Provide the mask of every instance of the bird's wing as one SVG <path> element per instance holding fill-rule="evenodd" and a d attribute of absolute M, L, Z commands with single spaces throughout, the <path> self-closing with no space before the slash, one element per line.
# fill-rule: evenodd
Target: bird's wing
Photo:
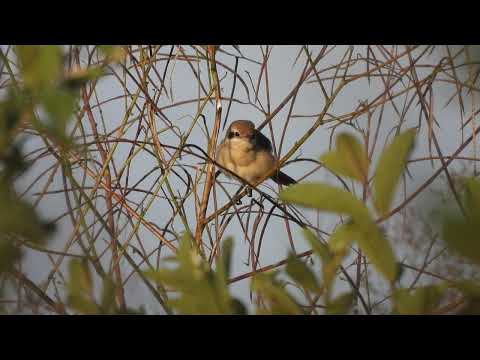
<path fill-rule="evenodd" d="M 282 171 L 278 171 L 271 176 L 272 177 L 270 178 L 278 184 L 285 185 L 290 185 L 298 183 L 295 180 L 283 172 Z"/>
<path fill-rule="evenodd" d="M 258 150 L 262 150 L 267 151 L 271 153 L 272 149 L 272 145 L 269 139 L 259 131 L 257 129 L 256 134 L 255 145 Z M 279 170 L 271 176 L 271 179 L 277 183 L 284 185 L 289 185 L 297 183 L 295 180 L 286 174 Z"/>
<path fill-rule="evenodd" d="M 255 132 L 255 147 L 259 150 L 264 150 L 270 152 L 272 151 L 272 145 L 269 139 L 259 131 L 257 129 Z"/>

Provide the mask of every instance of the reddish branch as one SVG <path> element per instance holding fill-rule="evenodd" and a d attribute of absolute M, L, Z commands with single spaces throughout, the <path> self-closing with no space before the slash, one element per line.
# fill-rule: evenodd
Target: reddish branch
<path fill-rule="evenodd" d="M 105 180 L 106 204 L 108 210 L 107 221 L 107 231 L 109 232 L 111 239 L 112 257 L 114 268 L 115 279 L 117 283 L 116 290 L 116 300 L 120 309 L 126 309 L 125 299 L 124 294 L 118 255 L 117 237 L 115 231 L 115 224 L 113 214 L 112 191 L 110 170 L 108 165 L 107 165 L 104 172 L 103 176 Z M 97 125 L 90 107 L 89 98 L 85 86 L 82 86 L 81 90 L 81 94 L 83 102 L 83 109 L 87 115 L 93 136 L 96 141 L 96 145 L 102 159 L 102 164 L 106 165 L 108 161 L 108 157 L 107 152 L 100 141 L 97 130 Z M 76 60 L 78 65 L 80 66 L 79 53 L 77 50 L 76 55 Z"/>
<path fill-rule="evenodd" d="M 221 121 L 222 106 L 221 105 L 221 96 L 218 75 L 216 67 L 215 52 L 217 48 L 213 45 L 209 45 L 207 47 L 212 85 L 214 90 L 216 105 L 216 110 L 214 128 L 208 146 L 208 155 L 211 159 L 215 157 L 215 152 Z M 206 180 L 199 211 L 197 215 L 197 224 L 195 234 L 195 241 L 200 252 L 203 254 L 203 249 L 202 234 L 206 224 L 205 220 L 209 197 L 215 179 L 214 174 L 214 164 L 210 162 L 207 166 Z"/>

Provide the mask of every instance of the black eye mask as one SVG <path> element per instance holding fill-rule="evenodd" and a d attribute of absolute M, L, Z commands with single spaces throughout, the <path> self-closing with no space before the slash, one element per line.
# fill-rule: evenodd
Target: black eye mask
<path fill-rule="evenodd" d="M 236 136 L 237 137 L 241 136 L 240 135 L 239 132 L 235 132 L 231 131 L 230 133 L 229 131 L 228 138 L 230 139 Z"/>

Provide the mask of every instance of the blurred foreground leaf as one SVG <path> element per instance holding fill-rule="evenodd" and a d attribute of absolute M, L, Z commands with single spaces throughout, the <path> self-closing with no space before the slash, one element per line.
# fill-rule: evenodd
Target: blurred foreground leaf
<path fill-rule="evenodd" d="M 32 116 L 30 120 L 35 129 L 42 134 L 46 134 L 64 148 L 71 145 L 66 132 L 68 121 L 72 119 L 78 103 L 80 93 L 79 88 L 87 82 L 98 78 L 102 73 L 102 68 L 97 66 L 81 69 L 74 69 L 67 73 L 65 67 L 63 53 L 60 46 L 45 45 L 25 46 L 16 46 L 16 51 L 20 65 L 20 73 L 25 87 L 19 90 L 29 100 L 31 108 L 42 111 L 37 112 L 38 116 Z"/>
<path fill-rule="evenodd" d="M 348 292 L 337 296 L 337 297 L 327 304 L 326 313 L 328 315 L 339 315 L 348 314 L 353 304 L 355 297 L 353 292 Z"/>
<path fill-rule="evenodd" d="M 280 198 L 285 201 L 307 207 L 313 208 L 324 211 L 345 215 L 349 215 L 360 225 L 365 224 L 369 226 L 373 221 L 366 206 L 349 192 L 329 185 L 318 183 L 300 183 L 291 186 L 283 190 L 280 194 Z"/>
<path fill-rule="evenodd" d="M 317 254 L 322 261 L 326 262 L 330 261 L 333 256 L 328 246 L 320 242 L 314 234 L 307 228 L 305 228 L 304 230 L 303 228 L 303 233 L 304 237 L 312 248 L 315 254 Z"/>
<path fill-rule="evenodd" d="M 418 288 L 414 290 L 409 290 L 404 288 L 396 290 L 393 295 L 396 311 L 401 315 L 417 315 L 432 314 L 438 306 L 443 295 L 446 289 L 446 285 L 440 284 L 442 285 L 431 285 Z"/>
<path fill-rule="evenodd" d="M 299 284 L 306 289 L 315 293 L 320 293 L 321 288 L 315 275 L 312 271 L 304 262 L 299 259 L 292 253 L 288 257 L 287 261 L 286 270 L 287 274 L 295 281 Z"/>
<path fill-rule="evenodd" d="M 69 276 L 67 284 L 67 302 L 69 307 L 79 314 L 95 314 L 100 315 L 115 314 L 119 315 L 138 314 L 144 314 L 145 310 L 141 308 L 139 309 L 132 309 L 130 308 L 122 309 L 118 307 L 115 298 L 115 294 L 116 286 L 112 279 L 108 276 L 102 277 L 102 286 L 100 302 L 96 302 L 92 276 L 88 264 L 85 260 L 72 259 L 69 264 Z"/>
<path fill-rule="evenodd" d="M 364 148 L 355 137 L 346 133 L 342 133 L 337 136 L 336 141 L 336 149 L 325 154 L 320 157 L 320 161 L 328 168 L 336 174 L 350 177 L 362 183 L 366 183 L 368 175 L 368 158 Z"/>
<path fill-rule="evenodd" d="M 35 92 L 39 92 L 53 83 L 62 75 L 62 52 L 60 46 L 54 45 L 18 45 L 16 48 L 16 52 L 19 60 L 21 73 L 26 86 Z"/>
<path fill-rule="evenodd" d="M 378 212 L 383 215 L 387 214 L 390 208 L 391 203 L 394 196 L 396 186 L 405 168 L 407 158 L 413 146 L 416 133 L 416 129 L 410 129 L 395 137 L 391 143 L 385 148 L 381 155 L 377 165 L 373 181 L 373 186 L 374 204 Z"/>
<path fill-rule="evenodd" d="M 378 271 L 387 279 L 391 282 L 394 282 L 397 278 L 399 274 L 399 268 L 391 245 L 377 226 L 373 226 L 366 230 L 360 227 L 357 227 L 356 236 L 356 240 L 360 248 L 364 253 L 367 258 Z"/>
<path fill-rule="evenodd" d="M 455 283 L 455 287 L 461 291 L 464 295 L 465 303 L 456 314 L 467 315 L 480 315 L 480 284 L 477 283 L 471 280 L 463 280 Z"/>
<path fill-rule="evenodd" d="M 465 202 L 467 213 L 471 220 L 480 223 L 480 181 L 475 178 L 467 178 L 465 182 Z"/>
<path fill-rule="evenodd" d="M 163 268 L 157 271 L 146 271 L 145 275 L 149 278 L 177 292 L 174 297 L 167 301 L 168 305 L 181 314 L 227 314 L 244 313 L 245 309 L 239 301 L 232 298 L 229 293 L 227 284 L 229 273 L 232 244 L 232 239 L 225 239 L 222 249 L 222 253 L 218 258 L 216 262 L 216 271 L 211 270 L 208 265 L 199 254 L 196 248 L 190 246 L 191 240 L 187 232 L 181 240 L 177 256 L 171 260 L 178 266 L 174 269 Z"/>
<path fill-rule="evenodd" d="M 69 279 L 67 284 L 68 296 L 68 305 L 77 312 L 83 314 L 99 314 L 99 308 L 94 300 L 93 293 L 93 288 L 91 274 L 87 263 L 76 259 L 72 259 L 69 264 Z"/>
<path fill-rule="evenodd" d="M 0 236 L 0 275 L 4 272 L 12 270 L 14 263 L 19 260 L 21 256 L 20 250 L 16 247 L 12 241 L 1 235 Z"/>
<path fill-rule="evenodd" d="M 24 96 L 17 94 L 13 91 L 9 91 L 5 98 L 0 103 L 0 155 L 9 149 L 7 148 L 14 143 L 17 129 L 21 125 L 22 119 L 26 119 L 32 117 L 30 116 L 31 109 Z"/>
<path fill-rule="evenodd" d="M 442 234 L 445 241 L 450 249 L 454 252 L 480 265 L 480 252 L 479 229 L 479 224 L 475 222 L 456 217 L 446 218 L 443 224 Z"/>
<path fill-rule="evenodd" d="M 480 227 L 480 182 L 474 178 L 465 179 L 465 187 L 463 195 L 464 201 L 465 215 L 457 213 L 448 212 L 443 216 L 442 229 L 442 236 L 450 250 L 480 265 L 480 243 L 479 239 Z"/>
<path fill-rule="evenodd" d="M 93 67 L 89 68 L 75 69 L 66 75 L 62 82 L 61 87 L 65 89 L 70 91 L 74 91 L 78 90 L 82 86 L 84 86 L 87 82 L 92 81 L 99 78 L 103 73 L 102 68 L 98 67 Z"/>
<path fill-rule="evenodd" d="M 126 53 L 124 49 L 120 46 L 110 45 L 101 45 L 97 47 L 105 54 L 107 63 L 108 62 L 119 62 L 124 60 L 126 55 Z"/>
<path fill-rule="evenodd" d="M 336 235 L 337 239 L 333 242 L 335 247 L 335 241 L 339 244 L 343 242 L 343 247 L 350 241 L 355 240 L 358 244 L 369 260 L 376 268 L 380 272 L 390 281 L 396 280 L 398 270 L 396 260 L 392 248 L 379 229 L 371 217 L 369 212 L 364 204 L 350 193 L 332 186 L 318 183 L 304 183 L 291 186 L 280 193 L 281 200 L 325 211 L 334 212 L 340 214 L 346 214 L 352 217 L 353 223 L 347 227 L 340 227 L 337 231 L 342 232 Z M 351 238 L 355 235 L 355 239 Z"/>
<path fill-rule="evenodd" d="M 275 278 L 275 274 L 258 273 L 253 277 L 251 282 L 252 290 L 258 293 L 268 304 L 270 313 L 276 315 L 298 315 L 303 314 L 302 310 L 294 300 Z M 260 313 L 264 313 L 261 310 Z"/>

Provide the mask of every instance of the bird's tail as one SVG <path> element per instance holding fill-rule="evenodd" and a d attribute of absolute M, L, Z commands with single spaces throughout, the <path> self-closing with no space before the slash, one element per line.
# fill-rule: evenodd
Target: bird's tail
<path fill-rule="evenodd" d="M 290 185 L 298 183 L 292 178 L 286 174 L 281 171 L 279 171 L 270 177 L 270 178 L 278 184 L 285 185 Z"/>

